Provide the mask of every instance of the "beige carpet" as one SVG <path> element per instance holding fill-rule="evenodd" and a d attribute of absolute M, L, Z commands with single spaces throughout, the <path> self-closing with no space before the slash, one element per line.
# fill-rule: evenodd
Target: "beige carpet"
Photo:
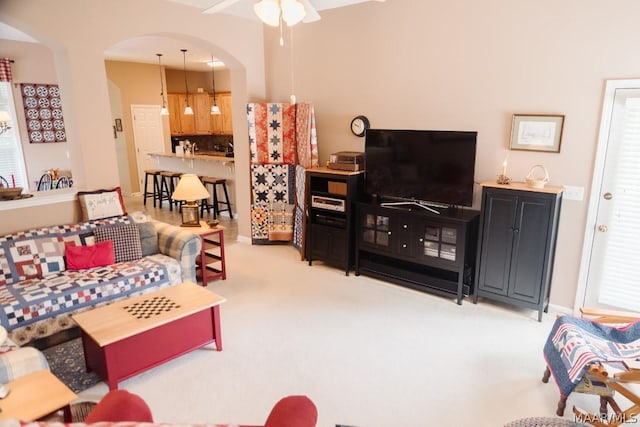
<path fill-rule="evenodd" d="M 475 305 L 466 299 L 461 307 L 450 299 L 419 292 L 362 276 L 345 276 L 343 271 L 318 264 L 309 267 L 291 246 L 256 246 L 236 242 L 227 245 L 228 280 L 211 282 L 209 289 L 228 298 L 221 308 L 224 351 L 219 352 L 209 349 L 198 350 L 121 383 L 121 388 L 140 394 L 149 404 L 156 420 L 162 422 L 234 423 L 261 424 L 274 403 L 285 395 L 306 394 L 317 404 L 320 427 L 341 424 L 362 427 L 417 426 L 501 426 L 510 421 L 535 416 L 554 416 L 558 395 L 556 384 L 540 382 L 545 366 L 541 350 L 556 314 L 545 314 L 542 324 L 536 321 L 537 312 L 481 302 Z M 91 400 L 107 392 L 104 383 L 81 393 L 81 397 Z M 586 403 L 579 406 L 597 408 L 597 399 L 581 398 Z M 570 397 L 567 408 L 567 419 L 576 400 Z"/>

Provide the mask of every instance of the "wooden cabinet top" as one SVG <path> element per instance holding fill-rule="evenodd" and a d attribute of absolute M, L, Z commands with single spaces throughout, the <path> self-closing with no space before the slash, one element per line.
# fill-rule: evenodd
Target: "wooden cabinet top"
<path fill-rule="evenodd" d="M 508 184 L 499 184 L 494 181 L 486 181 L 481 183 L 481 187 L 487 187 L 503 189 L 534 192 L 556 194 L 562 193 L 564 190 L 562 187 L 546 186 L 542 188 L 536 188 L 528 186 L 525 182 L 512 182 Z"/>
<path fill-rule="evenodd" d="M 364 173 L 364 170 L 358 171 L 349 171 L 332 169 L 325 167 L 319 167 L 307 169 L 307 173 L 314 174 L 338 175 L 348 176 L 351 175 L 356 175 Z"/>

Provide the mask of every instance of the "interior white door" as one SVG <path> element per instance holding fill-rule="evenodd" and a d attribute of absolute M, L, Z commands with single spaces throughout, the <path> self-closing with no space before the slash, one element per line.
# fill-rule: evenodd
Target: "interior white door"
<path fill-rule="evenodd" d="M 590 217 L 591 243 L 588 262 L 581 267 L 587 269 L 584 306 L 611 308 L 640 311 L 640 243 L 640 141 L 640 81 L 608 82 L 604 105 L 597 162 L 593 185 Z M 590 249 L 586 243 L 585 249 Z"/>
<path fill-rule="evenodd" d="M 154 164 L 153 159 L 148 155 L 151 153 L 160 153 L 164 152 L 164 134 L 160 112 L 160 106 L 156 105 L 131 105 L 131 110 L 133 121 L 134 142 L 136 149 L 137 168 L 139 189 L 144 192 L 144 171 L 147 169 L 154 169 Z"/>

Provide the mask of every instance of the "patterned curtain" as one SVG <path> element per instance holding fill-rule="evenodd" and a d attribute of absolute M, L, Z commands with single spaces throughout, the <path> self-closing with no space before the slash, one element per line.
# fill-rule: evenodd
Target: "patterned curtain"
<path fill-rule="evenodd" d="M 0 82 L 12 82 L 11 60 L 8 58 L 0 58 Z"/>

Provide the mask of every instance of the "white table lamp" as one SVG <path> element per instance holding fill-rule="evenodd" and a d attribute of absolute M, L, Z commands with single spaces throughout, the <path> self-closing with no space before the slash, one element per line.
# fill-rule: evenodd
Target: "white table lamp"
<path fill-rule="evenodd" d="M 187 202 L 181 206 L 182 216 L 182 222 L 181 226 L 186 227 L 200 227 L 199 208 L 198 201 L 209 197 L 209 194 L 197 175 L 193 174 L 183 174 L 180 179 L 172 195 L 172 199 Z"/>

